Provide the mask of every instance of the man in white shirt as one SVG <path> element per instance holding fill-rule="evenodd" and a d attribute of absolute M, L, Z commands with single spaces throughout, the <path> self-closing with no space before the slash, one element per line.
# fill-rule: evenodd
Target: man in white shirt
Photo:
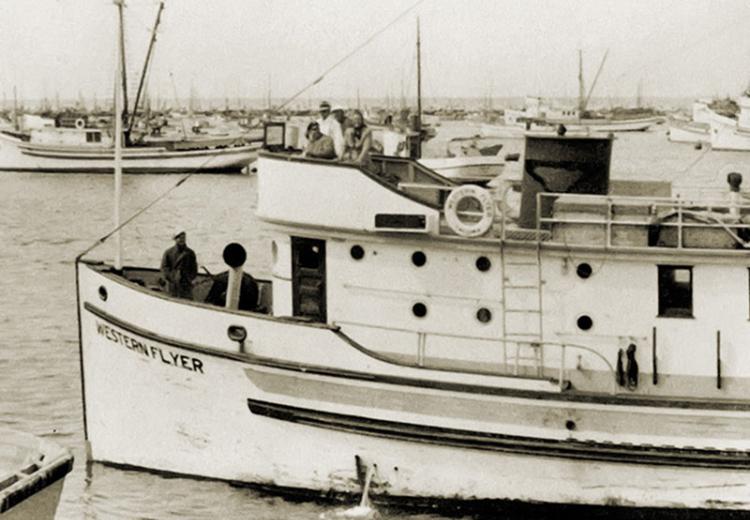
<path fill-rule="evenodd" d="M 338 158 L 342 157 L 344 149 L 344 139 L 343 132 L 340 122 L 331 114 L 331 107 L 329 103 L 325 101 L 320 103 L 319 111 L 321 116 L 317 121 L 321 133 L 330 137 L 333 141 L 336 154 Z"/>

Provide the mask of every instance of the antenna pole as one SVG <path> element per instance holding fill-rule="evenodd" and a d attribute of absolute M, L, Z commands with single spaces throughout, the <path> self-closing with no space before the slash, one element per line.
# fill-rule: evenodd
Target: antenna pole
<path fill-rule="evenodd" d="M 419 134 L 416 144 L 417 149 L 416 154 L 417 159 L 421 157 L 422 139 L 422 101 L 421 78 L 421 52 L 420 29 L 419 17 L 417 17 L 417 36 L 416 43 L 417 65 L 417 115 L 416 130 Z"/>

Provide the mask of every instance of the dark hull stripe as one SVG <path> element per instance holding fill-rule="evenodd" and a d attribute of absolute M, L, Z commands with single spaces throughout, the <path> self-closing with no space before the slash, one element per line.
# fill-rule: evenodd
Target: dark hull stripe
<path fill-rule="evenodd" d="M 253 414 L 283 421 L 346 432 L 404 441 L 425 443 L 442 447 L 465 449 L 474 449 L 513 454 L 608 462 L 727 469 L 750 469 L 750 453 L 743 451 L 702 450 L 671 447 L 544 439 L 479 432 L 397 422 L 350 415 L 319 411 L 263 401 L 248 399 L 248 407 Z"/>
<path fill-rule="evenodd" d="M 627 395 L 587 394 L 570 391 L 560 393 L 474 385 L 360 372 L 335 368 L 297 363 L 235 352 L 228 352 L 209 347 L 188 343 L 159 335 L 126 322 L 112 316 L 86 301 L 83 307 L 96 316 L 116 326 L 148 339 L 179 348 L 217 357 L 241 361 L 248 364 L 292 371 L 301 375 L 320 375 L 352 380 L 375 382 L 384 384 L 495 396 L 563 402 L 621 406 L 634 406 L 660 408 L 699 409 L 721 411 L 750 411 L 750 402 L 697 400 L 669 397 L 655 397 Z M 285 322 L 294 326 L 307 326 L 298 322 L 292 322 L 284 318 L 278 318 L 278 322 Z M 359 346 L 358 350 L 367 356 L 367 351 Z M 397 363 L 392 363 L 397 366 L 404 366 Z"/>

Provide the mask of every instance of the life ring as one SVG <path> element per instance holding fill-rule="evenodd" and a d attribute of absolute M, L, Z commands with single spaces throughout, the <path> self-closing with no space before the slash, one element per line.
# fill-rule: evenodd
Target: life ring
<path fill-rule="evenodd" d="M 478 186 L 467 184 L 458 187 L 452 190 L 446 200 L 444 206 L 444 212 L 446 220 L 450 228 L 457 234 L 464 237 L 475 237 L 483 235 L 489 230 L 493 223 L 495 215 L 495 203 L 489 191 Z M 458 206 L 465 198 L 472 198 L 479 202 L 481 209 L 481 218 L 476 221 L 464 221 L 459 215 Z"/>
<path fill-rule="evenodd" d="M 75 128 L 80 129 L 81 129 L 85 128 L 86 124 L 84 119 L 83 118 L 79 118 L 75 120 Z"/>

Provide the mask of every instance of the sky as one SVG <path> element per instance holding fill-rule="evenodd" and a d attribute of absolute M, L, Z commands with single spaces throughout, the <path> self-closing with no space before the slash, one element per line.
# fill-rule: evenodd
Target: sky
<path fill-rule="evenodd" d="M 578 49 L 583 53 L 585 81 L 590 86 L 605 52 L 609 52 L 593 94 L 594 98 L 635 98 L 639 83 L 644 97 L 737 96 L 750 82 L 750 2 L 740 0 L 424 0 L 401 17 L 417 0 L 166 0 L 148 86 L 152 96 L 186 99 L 192 91 L 196 97 L 231 98 L 266 98 L 269 88 L 276 104 L 291 97 L 396 19 L 394 23 L 298 97 L 299 104 L 318 99 L 371 98 L 413 96 L 416 91 L 416 18 L 420 17 L 423 96 L 428 97 L 505 97 L 531 95 L 572 98 L 578 91 Z M 0 0 L 0 96 L 12 100 L 14 86 L 22 99 L 111 98 L 115 66 L 116 8 L 111 0 Z M 126 0 L 126 47 L 131 92 L 135 89 L 158 6 L 158 0 Z"/>

